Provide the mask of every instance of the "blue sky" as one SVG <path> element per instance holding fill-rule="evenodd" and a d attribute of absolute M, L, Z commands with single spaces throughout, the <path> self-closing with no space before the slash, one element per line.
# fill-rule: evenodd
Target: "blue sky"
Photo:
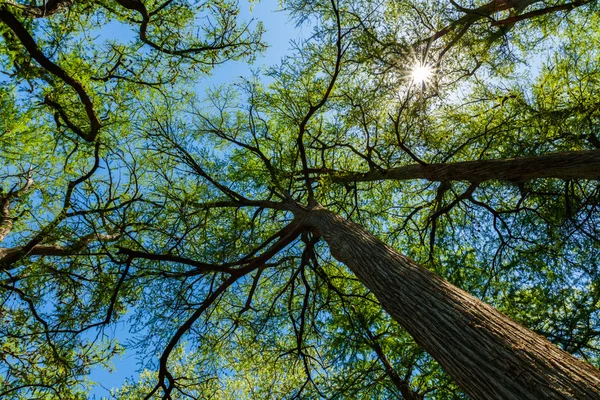
<path fill-rule="evenodd" d="M 241 13 L 240 18 L 247 20 L 253 18 L 263 22 L 265 29 L 264 42 L 269 45 L 267 51 L 250 66 L 243 62 L 227 62 L 215 68 L 212 74 L 197 85 L 199 91 L 215 86 L 236 82 L 241 76 L 249 76 L 253 70 L 277 64 L 282 57 L 291 47 L 290 42 L 309 33 L 310 27 L 297 28 L 285 12 L 276 10 L 274 2 L 262 2 L 254 4 L 251 12 L 248 1 L 244 0 L 239 2 Z M 90 392 L 90 398 L 109 398 L 109 389 L 123 385 L 126 378 L 136 378 L 138 374 L 138 364 L 135 352 L 129 351 L 121 357 L 115 357 L 113 361 L 114 367 L 111 372 L 100 368 L 93 369 L 90 378 L 99 384 Z M 99 32 L 101 38 L 110 39 L 120 39 L 133 34 L 120 24 L 109 24 L 105 31 Z M 125 344 L 130 335 L 127 323 L 120 322 L 116 328 L 107 329 L 105 333 L 109 335 L 116 334 L 121 344 Z"/>

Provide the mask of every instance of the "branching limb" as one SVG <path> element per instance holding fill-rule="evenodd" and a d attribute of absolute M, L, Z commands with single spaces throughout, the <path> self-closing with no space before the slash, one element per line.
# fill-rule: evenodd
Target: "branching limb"
<path fill-rule="evenodd" d="M 496 26 L 501 27 L 504 33 L 513 27 L 515 23 L 548 14 L 560 11 L 568 11 L 592 2 L 591 0 L 577 1 L 556 6 L 544 8 L 521 14 L 520 13 L 527 8 L 535 4 L 542 3 L 542 0 L 493 0 L 479 7 L 472 9 L 466 8 L 459 5 L 454 1 L 450 0 L 451 4 L 464 15 L 439 30 L 427 38 L 420 41 L 413 45 L 413 48 L 425 43 L 429 45 L 443 37 L 456 32 L 440 52 L 438 60 L 441 60 L 444 54 L 458 42 L 468 31 L 473 25 L 483 20 L 489 20 L 492 27 Z M 494 20 L 494 13 L 511 9 L 511 16 L 507 18 L 499 20 Z"/>
<path fill-rule="evenodd" d="M 433 256 L 433 252 L 435 244 L 435 238 L 437 227 L 437 221 L 439 217 L 449 212 L 458 204 L 465 199 L 469 199 L 479 184 L 473 182 L 467 189 L 467 190 L 447 205 L 438 209 L 430 218 L 429 222 L 431 225 L 429 246 L 430 250 L 430 260 Z M 442 199 L 444 193 L 448 187 L 442 184 L 445 182 L 442 182 L 439 189 L 444 188 L 439 194 L 438 205 L 441 205 Z"/>
<path fill-rule="evenodd" d="M 217 201 L 198 203 L 193 203 L 193 206 L 198 209 L 203 210 L 211 209 L 216 208 L 234 208 L 251 207 L 255 207 L 263 209 L 286 210 L 291 210 L 289 204 L 282 202 L 278 202 L 267 200 L 251 200 L 247 199 L 245 200 Z"/>
<path fill-rule="evenodd" d="M 306 128 L 309 121 L 321 107 L 323 107 L 327 101 L 335 85 L 338 76 L 341 69 L 341 65 L 344 52 L 342 46 L 342 38 L 340 13 L 335 0 L 331 0 L 331 3 L 335 16 L 337 28 L 337 33 L 336 48 L 337 52 L 334 69 L 329 84 L 320 101 L 316 104 L 310 106 L 308 111 L 300 123 L 297 141 L 306 187 L 308 194 L 308 200 L 310 204 L 314 199 L 314 195 L 312 187 L 312 183 L 308 171 L 308 164 L 304 142 L 304 136 L 306 132 Z"/>
<path fill-rule="evenodd" d="M 183 273 L 165 273 L 170 276 L 192 276 L 214 272 L 226 273 L 232 275 L 243 275 L 260 267 L 297 238 L 305 228 L 299 221 L 294 220 L 268 239 L 264 243 L 248 254 L 237 261 L 233 262 L 218 264 L 211 264 L 197 261 L 189 258 L 167 254 L 158 254 L 134 250 L 118 246 L 118 254 L 123 254 L 133 259 L 138 258 L 159 261 L 174 262 L 195 267 L 191 270 Z M 259 251 L 275 240 L 279 239 L 260 255 L 255 256 Z"/>
<path fill-rule="evenodd" d="M 91 178 L 100 166 L 100 142 L 96 141 L 94 149 L 94 163 L 91 169 L 86 173 L 77 179 L 69 182 L 65 195 L 62 209 L 55 218 L 40 230 L 34 237 L 30 239 L 28 243 L 23 246 L 18 247 L 18 251 L 11 252 L 7 255 L 0 254 L 0 271 L 8 270 L 17 262 L 28 254 L 45 240 L 50 233 L 63 221 L 68 217 L 68 211 L 71 207 L 72 197 L 76 187 Z M 47 246 L 42 246 L 40 249 L 48 250 Z"/>
<path fill-rule="evenodd" d="M 401 107 L 396 118 L 390 117 L 394 126 L 394 130 L 399 147 L 413 159 L 414 161 L 423 166 L 428 164 L 422 160 L 417 156 L 406 146 L 404 142 L 400 136 L 400 113 L 403 111 Z M 407 99 L 408 101 L 408 96 Z"/>
<path fill-rule="evenodd" d="M 419 400 L 424 399 L 422 395 L 412 389 L 409 384 L 411 372 L 410 368 L 404 377 L 400 376 L 390 361 L 381 347 L 378 339 L 371 331 L 363 315 L 357 312 L 355 314 L 363 330 L 366 334 L 368 338 L 368 344 L 375 352 L 378 358 L 384 366 L 387 375 L 406 400 Z"/>
<path fill-rule="evenodd" d="M 157 384 L 148 394 L 145 399 L 151 399 L 154 394 L 161 388 L 163 392 L 163 399 L 171 399 L 171 394 L 177 382 L 168 369 L 168 359 L 171 353 L 182 337 L 191 327 L 198 318 L 232 285 L 242 276 L 238 275 L 231 275 L 205 299 L 201 305 L 175 333 L 167 345 L 160 358 L 159 367 L 159 380 Z"/>
<path fill-rule="evenodd" d="M 193 58 L 195 54 L 206 53 L 216 59 L 215 53 L 230 51 L 234 51 L 239 48 L 243 52 L 250 47 L 259 45 L 259 39 L 252 36 L 246 38 L 245 36 L 250 34 L 249 24 L 244 25 L 241 29 L 235 29 L 226 25 L 230 24 L 235 28 L 235 22 L 231 19 L 236 17 L 228 10 L 217 8 L 222 11 L 218 18 L 224 20 L 222 30 L 215 30 L 213 37 L 211 42 L 186 48 L 169 48 L 162 44 L 158 44 L 148 36 L 148 30 L 152 17 L 160 12 L 171 4 L 172 0 L 167 1 L 150 13 L 141 0 L 117 0 L 118 4 L 127 9 L 137 11 L 142 18 L 139 30 L 139 37 L 141 41 L 155 50 L 170 55 L 188 57 L 193 59 L 197 62 L 204 62 L 200 59 Z M 213 60 L 209 63 L 213 65 L 223 61 L 222 60 Z"/>
<path fill-rule="evenodd" d="M 233 200 L 241 203 L 251 201 L 242 195 L 229 188 L 225 185 L 219 182 L 204 170 L 189 151 L 182 145 L 175 140 L 169 133 L 169 124 L 166 125 L 159 120 L 155 120 L 159 128 L 160 133 L 157 135 L 169 142 L 177 152 L 182 161 L 190 167 L 193 171 L 206 180 L 228 197 Z"/>
<path fill-rule="evenodd" d="M 85 236 L 69 246 L 51 245 L 34 245 L 27 253 L 28 256 L 68 256 L 77 255 L 83 249 L 92 243 L 97 241 L 106 242 L 117 240 L 121 235 L 121 233 L 109 234 L 101 234 L 93 233 Z M 0 248 L 0 262 L 11 263 L 12 259 L 19 256 L 23 253 L 23 247 L 15 247 L 11 248 Z"/>
<path fill-rule="evenodd" d="M 578 7 L 579 7 L 592 2 L 591 1 L 577 1 L 556 6 L 544 8 L 519 15 L 513 16 L 500 20 L 492 22 L 492 26 L 510 25 L 520 21 L 526 20 L 535 17 L 552 13 L 559 11 L 570 11 Z"/>
<path fill-rule="evenodd" d="M 264 268 L 260 267 L 253 278 L 253 281 L 250 289 L 245 303 L 243 307 L 239 312 L 240 315 L 244 313 L 252 308 L 251 305 L 253 297 L 261 277 Z"/>
<path fill-rule="evenodd" d="M 167 345 L 161 356 L 159 366 L 159 381 L 153 389 L 145 398 L 150 399 L 161 388 L 163 392 L 163 399 L 170 399 L 173 390 L 176 384 L 176 380 L 168 370 L 167 362 L 170 354 L 182 337 L 192 326 L 199 317 L 232 285 L 241 277 L 255 270 L 259 269 L 271 258 L 298 237 L 304 228 L 298 221 L 294 221 L 281 230 L 279 235 L 280 239 L 261 255 L 257 257 L 249 259 L 245 262 L 245 266 L 230 272 L 230 276 L 207 297 L 201 305 L 175 333 Z"/>
<path fill-rule="evenodd" d="M 75 90 L 84 106 L 88 118 L 90 123 L 90 129 L 87 134 L 80 127 L 73 131 L 84 140 L 90 142 L 94 141 L 101 127 L 100 122 L 95 112 L 93 103 L 91 99 L 81 83 L 72 77 L 59 66 L 51 61 L 38 47 L 36 42 L 23 25 L 8 9 L 5 5 L 0 6 L 0 20 L 10 28 L 19 39 L 21 43 L 33 58 L 46 70 L 60 79 Z M 64 122 L 69 126 L 74 126 L 68 119 Z M 57 110 L 60 115 L 65 115 L 61 108 Z M 55 104 L 50 99 L 49 105 Z"/>

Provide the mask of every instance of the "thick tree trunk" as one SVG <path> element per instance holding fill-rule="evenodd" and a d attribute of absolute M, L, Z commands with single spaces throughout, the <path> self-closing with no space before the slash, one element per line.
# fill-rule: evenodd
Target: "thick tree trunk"
<path fill-rule="evenodd" d="M 474 399 L 488 400 L 495 399 L 586 399 L 600 399 L 600 371 L 554 346 L 545 339 L 515 322 L 492 307 L 451 284 L 383 243 L 360 226 L 316 205 L 311 211 L 301 212 L 307 225 L 323 236 L 335 258 L 348 266 L 365 285 L 373 292 L 387 312 L 434 358 L 465 392 Z"/>
<path fill-rule="evenodd" d="M 393 180 L 426 179 L 432 181 L 459 181 L 481 182 L 490 180 L 523 181 L 540 178 L 577 179 L 600 179 L 600 150 L 591 150 L 549 154 L 540 156 L 509 159 L 471 161 L 452 163 L 424 164 L 414 164 L 382 171 L 378 170 L 373 170 L 363 173 L 356 172 L 332 174 L 331 180 L 335 182 L 351 182 L 372 181 L 388 179 Z"/>

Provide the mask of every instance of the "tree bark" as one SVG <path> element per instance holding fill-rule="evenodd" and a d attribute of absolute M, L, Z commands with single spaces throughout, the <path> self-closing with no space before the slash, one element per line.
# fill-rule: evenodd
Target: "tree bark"
<path fill-rule="evenodd" d="M 517 182 L 540 178 L 577 179 L 600 179 L 600 150 L 590 150 L 548 154 L 540 156 L 505 159 L 471 161 L 452 163 L 414 164 L 387 170 L 373 170 L 364 173 L 354 172 L 345 173 L 341 172 L 332 174 L 331 181 L 336 182 L 358 182 L 382 180 L 386 179 L 395 180 L 424 179 L 432 181 L 460 181 L 481 182 L 491 180 L 513 181 Z"/>
<path fill-rule="evenodd" d="M 474 399 L 532 399 L 600 399 L 600 371 L 556 347 L 545 339 L 515 322 L 492 307 L 451 284 L 383 243 L 361 227 L 317 205 L 312 210 L 295 212 L 303 215 L 306 225 L 322 236 L 328 244 L 333 257 L 348 266 L 352 271 L 378 299 L 384 308 L 444 369 L 466 393 Z"/>

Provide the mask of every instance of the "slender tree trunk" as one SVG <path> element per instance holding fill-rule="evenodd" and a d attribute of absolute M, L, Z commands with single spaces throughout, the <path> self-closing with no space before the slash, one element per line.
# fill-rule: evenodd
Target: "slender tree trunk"
<path fill-rule="evenodd" d="M 600 371 L 556 347 L 545 339 L 515 322 L 492 307 L 451 284 L 383 243 L 361 227 L 317 205 L 312 210 L 303 212 L 306 224 L 323 236 L 335 258 L 348 266 L 365 285 L 373 292 L 387 312 L 434 358 L 465 392 L 474 399 L 529 399 L 533 400 L 560 399 L 600 399 Z"/>
<path fill-rule="evenodd" d="M 422 164 L 414 164 L 387 170 L 373 170 L 363 173 L 356 172 L 342 173 L 334 173 L 331 178 L 334 182 L 374 181 L 388 179 L 393 180 L 426 179 L 432 181 L 451 181 L 458 180 L 476 182 L 481 182 L 490 180 L 523 181 L 540 178 L 579 179 L 600 179 L 600 150 L 591 150 L 549 154 L 540 156 L 509 159 L 471 161 L 452 163 Z"/>

